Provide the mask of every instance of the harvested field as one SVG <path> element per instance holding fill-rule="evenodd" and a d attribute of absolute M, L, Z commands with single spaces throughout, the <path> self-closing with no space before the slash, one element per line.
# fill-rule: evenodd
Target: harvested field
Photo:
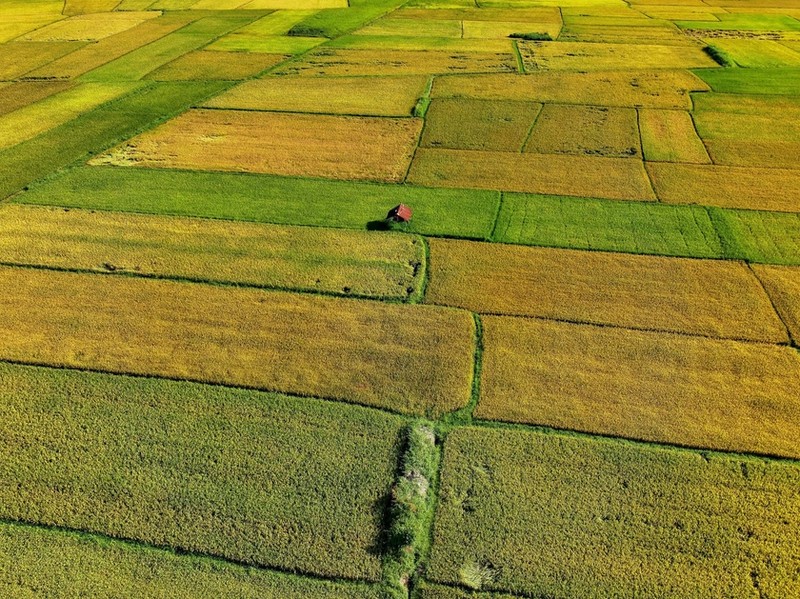
<path fill-rule="evenodd" d="M 684 597 L 745 597 L 752 593 L 754 577 L 765 594 L 787 597 L 798 594 L 796 545 L 800 542 L 798 511 L 800 507 L 800 471 L 796 464 L 656 447 L 610 440 L 487 428 L 466 428 L 452 432 L 446 441 L 439 508 L 436 519 L 429 577 L 439 581 L 488 589 L 502 589 L 539 597 L 574 598 L 635 596 L 652 597 L 674 591 Z"/>
<path fill-rule="evenodd" d="M 639 117 L 639 127 L 644 156 L 647 161 L 674 162 L 701 164 L 707 164 L 711 162 L 707 151 L 702 141 L 698 135 L 690 113 L 685 111 L 649 109 L 640 109 L 638 113 Z"/>
<path fill-rule="evenodd" d="M 648 44 L 613 44 L 570 42 L 533 42 L 522 41 L 518 44 L 526 71 L 549 70 L 591 71 L 645 69 L 685 69 L 719 66 L 698 47 Z"/>
<path fill-rule="evenodd" d="M 402 181 L 412 157 L 422 126 L 421 119 L 399 119 L 253 112 L 249 111 L 192 110 L 150 132 L 139 136 L 96 160 L 92 163 L 231 171 L 396 182 Z M 268 138 L 262 131 L 270 131 Z"/>
<path fill-rule="evenodd" d="M 276 70 L 276 74 L 309 76 L 378 75 L 410 75 L 456 73 L 505 72 L 517 72 L 517 62 L 509 46 L 509 51 L 504 53 L 494 52 L 480 52 L 458 53 L 434 50 L 424 51 L 387 49 L 382 51 L 349 49 L 327 49 L 310 53 L 300 61 L 292 62 Z"/>
<path fill-rule="evenodd" d="M 25 82 L 4 83 L 0 85 L 0 116 L 4 115 L 71 88 L 74 84 L 69 82 L 31 81 L 23 81 Z"/>
<path fill-rule="evenodd" d="M 430 307 L 384 304 L 248 289 L 98 275 L 0 267 L 0 306 L 6 318 L 0 338 L 0 358 L 6 360 L 203 381 L 324 397 L 387 408 L 404 413 L 437 415 L 466 405 L 471 391 L 474 324 L 469 313 Z M 387 369 L 386 364 L 402 365 L 401 370 Z"/>
<path fill-rule="evenodd" d="M 373 550 L 382 517 L 380 501 L 391 485 L 403 419 L 373 410 L 278 395 L 176 382 L 2 364 L 0 368 L 4 475 L 0 513 L 3 519 L 76 529 L 234 560 L 240 563 L 354 579 L 378 580 L 380 559 Z"/>
<path fill-rule="evenodd" d="M 433 100 L 426 115 L 426 122 L 421 141 L 422 147 L 519 152 L 523 145 L 542 107 L 542 104 L 523 102 L 504 102 L 468 99 L 447 98 Z"/>
<path fill-rule="evenodd" d="M 800 265 L 800 213 L 769 212 L 750 210 L 736 210 L 712 208 L 708 210 L 716 228 L 725 240 L 727 247 L 725 252 L 733 257 L 744 259 L 752 262 L 791 265 Z"/>
<path fill-rule="evenodd" d="M 96 41 L 128 30 L 146 21 L 160 16 L 159 12 L 120 12 L 114 13 L 102 12 L 95 14 L 83 14 L 62 20 L 27 34 L 20 40 L 45 42 L 58 41 Z"/>
<path fill-rule="evenodd" d="M 660 200 L 669 203 L 696 203 L 722 207 L 793 212 L 800 212 L 800 171 L 785 169 L 672 164 L 664 163 L 648 163 L 646 167 Z"/>
<path fill-rule="evenodd" d="M 243 83 L 207 102 L 205 107 L 236 109 L 319 113 L 372 116 L 410 116 L 419 98 L 424 95 L 428 80 L 425 76 L 373 77 L 338 77 L 333 79 L 283 76 L 266 78 Z"/>
<path fill-rule="evenodd" d="M 691 99 L 688 92 L 709 90 L 708 86 L 689 71 L 630 71 L 624 72 L 580 73 L 539 72 L 525 76 L 505 75 L 481 75 L 457 77 L 442 77 L 435 80 L 432 92 L 433 98 L 462 97 L 491 100 L 512 100 L 554 103 L 674 109 L 691 109 Z"/>
<path fill-rule="evenodd" d="M 286 60 L 286 56 L 273 54 L 212 51 L 195 51 L 190 52 L 150 73 L 147 78 L 161 81 L 180 80 L 242 80 L 256 75 Z"/>
<path fill-rule="evenodd" d="M 641 157 L 640 139 L 636 111 L 631 108 L 546 104 L 531 131 L 529 139 L 523 151 L 542 154 L 564 154 L 611 157 Z"/>
<path fill-rule="evenodd" d="M 85 43 L 79 42 L 10 42 L 0 45 L 0 81 L 16 79 L 38 68 L 82 47 Z"/>
<path fill-rule="evenodd" d="M 30 586 L 35 586 L 43 597 L 56 597 L 66 589 L 77 594 L 102 599 L 111 599 L 120 595 L 131 597 L 188 597 L 199 592 L 223 599 L 303 599 L 309 597 L 324 599 L 379 599 L 378 591 L 367 584 L 338 583 L 278 574 L 273 572 L 225 563 L 213 558 L 179 555 L 172 551 L 143 548 L 134 544 L 110 541 L 102 537 L 16 524 L 0 523 L 0 562 L 13 566 L 0 569 L 0 588 L 9 596 L 22 596 Z"/>
<path fill-rule="evenodd" d="M 795 267 L 765 266 L 756 265 L 752 268 L 764 285 L 781 317 L 786 324 L 794 341 L 800 341 L 800 269 Z"/>
<path fill-rule="evenodd" d="M 721 243 L 705 208 L 697 206 L 669 206 L 648 202 L 624 202 L 584 198 L 514 194 L 505 194 L 492 240 L 508 243 L 570 248 L 705 258 L 720 258 L 724 255 Z"/>
<path fill-rule="evenodd" d="M 480 313 L 524 316 L 725 338 L 780 343 L 788 342 L 785 329 L 760 284 L 745 265 L 734 262 L 646 256 L 549 248 L 535 248 L 464 241 L 430 239 L 430 280 L 426 297 L 428 303 L 459 307 Z"/>
<path fill-rule="evenodd" d="M 3 263 L 62 269 L 217 282 L 260 287 L 292 289 L 336 294 L 405 300 L 419 293 L 424 273 L 422 240 L 413 236 L 303 227 L 293 227 L 171 217 L 146 216 L 18 205 L 0 207 L 0 251 Z"/>
<path fill-rule="evenodd" d="M 499 205 L 499 194 L 485 191 L 444 189 L 254 175 L 243 176 L 238 174 L 102 167 L 72 169 L 13 198 L 17 202 L 80 208 L 229 219 L 236 220 L 358 229 L 368 228 L 385 216 L 389 209 L 402 202 L 414 206 L 414 216 L 409 229 L 415 233 L 484 239 L 489 237 Z"/>
<path fill-rule="evenodd" d="M 436 149 L 420 149 L 417 153 L 408 176 L 408 181 L 420 185 L 487 189 L 561 195 L 588 196 L 593 195 L 610 199 L 646 200 L 655 199 L 641 162 L 637 160 L 588 156 L 548 155 L 527 153 L 523 154 Z"/>

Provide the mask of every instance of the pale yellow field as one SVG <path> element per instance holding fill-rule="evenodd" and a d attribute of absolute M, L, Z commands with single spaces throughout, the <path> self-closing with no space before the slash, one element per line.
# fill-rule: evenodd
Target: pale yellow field
<path fill-rule="evenodd" d="M 763 284 L 786 325 L 795 343 L 800 342 L 800 268 L 762 265 L 753 265 L 752 268 Z"/>
<path fill-rule="evenodd" d="M 422 240 L 416 236 L 318 228 L 284 226 L 175 217 L 153 216 L 18 205 L 0 207 L 0 255 L 3 263 L 66 269 L 207 281 L 338 294 L 397 299 L 406 299 L 419 288 L 424 273 Z"/>
<path fill-rule="evenodd" d="M 64 18 L 63 15 L 57 15 L 13 16 L 4 13 L 0 22 L 0 44 L 5 43 L 34 30 L 52 23 Z"/>
<path fill-rule="evenodd" d="M 143 166 L 267 173 L 345 179 L 361 179 L 400 182 L 404 177 L 422 127 L 421 119 L 406 119 L 295 114 L 241 111 L 194 109 L 160 126 L 95 159 L 93 164 L 119 164 Z"/>
<path fill-rule="evenodd" d="M 656 200 L 642 164 L 639 160 L 620 158 L 501 152 L 492 152 L 421 148 L 417 152 L 408 177 L 409 182 L 429 186 L 484 189 L 629 200 Z"/>
<path fill-rule="evenodd" d="M 0 359 L 212 382 L 323 397 L 387 408 L 398 412 L 435 415 L 464 406 L 471 394 L 474 323 L 469 313 L 450 309 L 380 303 L 146 279 L 1 267 L 0 272 L 0 308 L 5 317 L 0 321 Z"/>
<path fill-rule="evenodd" d="M 484 341 L 481 394 L 476 417 L 528 423 L 602 434 L 714 449 L 768 454 L 800 458 L 800 355 L 789 347 L 700 338 L 505 317 L 483 317 Z"/>
<path fill-rule="evenodd" d="M 640 109 L 639 114 L 639 125 L 644 156 L 647 161 L 678 162 L 701 164 L 707 164 L 711 162 L 703 142 L 698 136 L 693 123 L 691 115 L 685 111 L 650 109 Z"/>
<path fill-rule="evenodd" d="M 769 168 L 753 168 L 660 163 L 648 163 L 646 167 L 660 200 L 669 203 L 687 204 L 692 203 L 726 207 L 791 212 L 800 212 L 800 170 Z"/>
<path fill-rule="evenodd" d="M 206 107 L 258 110 L 263 110 L 379 116 L 410 116 L 417 101 L 424 93 L 429 79 L 425 76 L 313 78 L 283 76 L 250 81 L 241 84 L 205 103 Z"/>
<path fill-rule="evenodd" d="M 128 30 L 143 22 L 160 16 L 159 12 L 152 11 L 148 12 L 121 12 L 79 15 L 63 20 L 25 35 L 22 39 L 28 41 L 96 41 Z"/>
<path fill-rule="evenodd" d="M 545 104 L 525 147 L 526 152 L 549 154 L 550 153 L 614 157 L 634 157 L 641 158 L 641 151 L 636 109 L 630 108 L 596 106 Z"/>
<path fill-rule="evenodd" d="M 591 71 L 643 69 L 685 69 L 719 66 L 698 47 L 648 44 L 614 44 L 571 42 L 523 42 L 519 45 L 525 69 L 529 71 L 546 70 Z"/>
<path fill-rule="evenodd" d="M 261 53 L 250 53 L 200 50 L 188 53 L 149 74 L 146 78 L 160 81 L 181 80 L 241 80 L 256 75 L 285 60 L 287 56 Z"/>
<path fill-rule="evenodd" d="M 467 97 L 481 99 L 508 100 L 519 100 L 554 103 L 600 105 L 605 106 L 642 107 L 689 110 L 692 106 L 689 92 L 710 90 L 708 86 L 689 71 L 635 71 L 631 72 L 600 72 L 580 73 L 540 72 L 523 76 L 497 74 L 436 78 L 432 92 L 433 97 Z"/>
<path fill-rule="evenodd" d="M 788 343 L 786 331 L 759 282 L 744 264 L 730 261 L 701 260 L 521 246 L 452 240 L 430 239 L 431 269 L 426 302 L 459 307 L 480 313 L 539 317 L 570 321 L 775 343 Z"/>

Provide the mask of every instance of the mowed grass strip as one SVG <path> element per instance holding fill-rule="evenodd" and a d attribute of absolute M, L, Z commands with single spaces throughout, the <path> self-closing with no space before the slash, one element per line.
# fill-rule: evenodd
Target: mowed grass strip
<path fill-rule="evenodd" d="M 756 265 L 751 267 L 764 285 L 781 317 L 786 324 L 795 343 L 800 342 L 800 270 L 796 267 L 789 267 Z"/>
<path fill-rule="evenodd" d="M 408 175 L 408 181 L 418 185 L 486 189 L 559 195 L 590 196 L 623 200 L 656 200 L 641 161 L 622 158 L 546 154 L 476 151 L 420 148 L 417 152 Z"/>
<path fill-rule="evenodd" d="M 489 237 L 500 200 L 498 193 L 476 190 L 458 190 L 259 175 L 106 167 L 82 167 L 67 171 L 32 187 L 30 191 L 15 197 L 15 202 L 93 209 L 216 218 L 248 221 L 358 229 L 380 227 L 388 211 L 400 202 L 413 206 L 413 218 L 407 230 L 427 235 L 441 235 L 484 239 Z"/>
<path fill-rule="evenodd" d="M 0 305 L 6 317 L 0 349 L 1 359 L 116 372 L 179 378 L 323 397 L 382 407 L 399 412 L 437 415 L 464 406 L 470 397 L 475 326 L 468 312 L 442 308 L 389 304 L 159 280 L 2 267 L 0 277 L 6 292 L 0 295 Z"/>
<path fill-rule="evenodd" d="M 391 486 L 403 422 L 400 418 L 359 407 L 185 383 L 3 364 L 0 368 L 4 467 L 0 513 L 3 519 L 83 530 L 154 545 L 222 557 L 244 563 L 343 578 L 377 580 L 380 574 L 380 554 L 375 550 L 382 522 L 382 503 Z"/>
<path fill-rule="evenodd" d="M 612 440 L 489 428 L 457 428 L 447 438 L 429 574 L 435 580 L 469 587 L 516 592 L 528 597 L 545 596 L 560 599 L 633 596 L 656 597 L 673 594 L 688 598 L 717 596 L 743 598 L 761 594 L 786 598 L 800 593 L 796 571 L 799 564 L 796 548 L 800 540 L 800 470 L 796 463 L 668 449 Z"/>
<path fill-rule="evenodd" d="M 533 424 L 689 446 L 799 458 L 800 356 L 790 347 L 749 343 L 507 317 L 484 317 L 484 345 L 481 396 L 475 415 L 479 418 Z"/>
<path fill-rule="evenodd" d="M 641 109 L 638 113 L 644 159 L 649 161 L 676 162 L 703 164 L 709 164 L 711 161 L 703 142 L 698 135 L 689 112 L 673 110 Z"/>
<path fill-rule="evenodd" d="M 243 83 L 205 103 L 205 107 L 238 109 L 376 116 L 410 116 L 418 100 L 424 95 L 429 79 L 425 76 L 310 78 L 284 76 L 267 78 Z"/>
<path fill-rule="evenodd" d="M 494 241 L 531 245 L 626 252 L 630 253 L 705 258 L 720 258 L 726 255 L 706 208 L 698 206 L 669 206 L 648 202 L 624 202 L 586 198 L 507 193 L 504 197 L 493 236 Z"/>
<path fill-rule="evenodd" d="M 786 331 L 759 282 L 744 264 L 717 260 L 699 260 L 548 248 L 538 248 L 454 240 L 430 239 L 430 278 L 426 302 L 464 308 L 478 313 L 536 317 L 577 322 L 776 343 L 788 343 Z"/>
<path fill-rule="evenodd" d="M 91 164 L 105 164 L 229 171 L 395 182 L 402 181 L 412 157 L 423 123 L 422 119 L 334 116 L 223 110 L 194 109 L 94 160 Z"/>
<path fill-rule="evenodd" d="M 174 278 L 398 300 L 406 300 L 419 293 L 425 268 L 423 241 L 416 236 L 316 228 L 229 222 L 225 221 L 137 215 L 18 205 L 7 205 L 0 208 L 0 252 L 4 263 L 164 278 Z"/>
<path fill-rule="evenodd" d="M 377 589 L 367 584 L 335 582 L 289 575 L 226 563 L 217 559 L 175 554 L 171 551 L 146 548 L 90 535 L 0 522 L 0 588 L 7 597 L 24 596 L 32 586 L 42 597 L 56 597 L 66 592 L 102 599 L 112 599 L 120 596 L 157 597 L 177 597 L 210 596 L 228 599 L 302 599 L 309 597 L 324 599 L 380 599 Z"/>
<path fill-rule="evenodd" d="M 692 106 L 689 93 L 695 91 L 709 91 L 708 85 L 688 71 L 674 70 L 629 70 L 604 72 L 538 72 L 524 76 L 507 74 L 468 75 L 456 77 L 440 77 L 435 80 L 432 92 L 433 98 L 460 97 L 493 100 L 513 100 L 552 103 L 577 104 L 629 107 L 643 107 L 690 110 Z"/>

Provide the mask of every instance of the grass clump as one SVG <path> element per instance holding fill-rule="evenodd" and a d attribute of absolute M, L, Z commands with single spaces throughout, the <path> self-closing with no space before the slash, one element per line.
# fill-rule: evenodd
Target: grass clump
<path fill-rule="evenodd" d="M 511 33 L 508 37 L 512 39 L 517 39 L 531 41 L 551 41 L 553 40 L 552 36 L 548 33 L 534 32 L 528 32 L 526 33 Z"/>
<path fill-rule="evenodd" d="M 730 55 L 722 49 L 715 45 L 711 44 L 704 47 L 703 51 L 722 67 L 734 67 L 738 66 Z"/>

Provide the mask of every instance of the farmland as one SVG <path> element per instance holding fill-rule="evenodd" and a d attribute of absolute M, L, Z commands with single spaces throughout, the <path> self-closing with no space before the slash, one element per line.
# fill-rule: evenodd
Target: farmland
<path fill-rule="evenodd" d="M 1 597 L 206 597 L 396 599 L 792 598 L 800 594 L 800 10 L 792 0 L 7 0 L 0 2 L 0 586 Z"/>

